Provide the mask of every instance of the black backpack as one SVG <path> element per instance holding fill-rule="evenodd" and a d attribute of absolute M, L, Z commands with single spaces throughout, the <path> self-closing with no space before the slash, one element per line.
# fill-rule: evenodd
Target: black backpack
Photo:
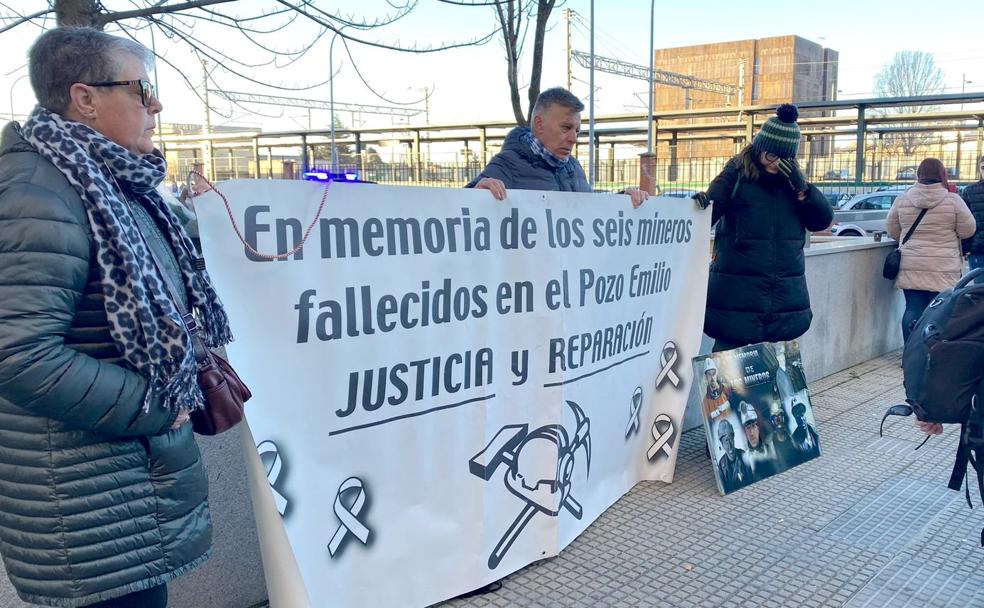
<path fill-rule="evenodd" d="M 906 416 L 914 413 L 919 421 L 961 424 L 961 437 L 948 488 L 958 490 L 964 484 L 967 501 L 970 505 L 969 485 L 965 484 L 967 465 L 972 465 L 977 474 L 979 488 L 984 498 L 984 284 L 974 284 L 974 279 L 984 273 L 984 269 L 975 269 L 966 275 L 950 290 L 941 293 L 931 302 L 914 327 L 904 347 L 902 362 L 906 403 L 890 407 L 883 418 L 882 426 L 889 415 Z M 930 438 L 928 434 L 919 448 Z M 984 529 L 981 540 L 984 547 Z"/>

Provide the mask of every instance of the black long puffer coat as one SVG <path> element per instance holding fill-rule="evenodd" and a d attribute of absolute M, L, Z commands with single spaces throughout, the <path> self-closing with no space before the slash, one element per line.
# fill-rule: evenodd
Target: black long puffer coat
<path fill-rule="evenodd" d="M 806 230 L 817 231 L 829 227 L 833 217 L 831 206 L 816 187 L 810 185 L 805 201 L 799 201 L 784 176 L 762 172 L 758 180 L 753 182 L 743 175 L 740 157 L 734 157 L 711 183 L 707 194 L 713 202 L 712 221 L 715 225 L 714 251 L 710 272 L 704 330 L 708 336 L 735 345 L 791 340 L 801 336 L 810 326 L 812 318 L 805 274 L 804 246 Z"/>
<path fill-rule="evenodd" d="M 190 423 L 169 431 L 178 412 L 160 407 L 161 395 L 153 395 L 147 411 L 143 409 L 148 382 L 123 363 L 110 335 L 91 231 L 80 197 L 54 165 L 37 154 L 8 124 L 0 138 L 0 551 L 8 575 L 21 598 L 32 603 L 66 607 L 83 606 L 165 583 L 206 560 L 212 543 L 206 479 Z"/>

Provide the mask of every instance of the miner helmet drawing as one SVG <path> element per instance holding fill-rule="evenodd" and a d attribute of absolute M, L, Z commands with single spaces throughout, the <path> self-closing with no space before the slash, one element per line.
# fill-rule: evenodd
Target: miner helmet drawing
<path fill-rule="evenodd" d="M 523 530 L 537 512 L 556 517 L 564 508 L 579 520 L 584 513 L 581 506 L 571 494 L 572 479 L 575 469 L 578 451 L 583 447 L 586 474 L 590 473 L 591 446 L 590 437 L 590 421 L 578 404 L 569 400 L 565 402 L 575 415 L 575 428 L 572 434 L 561 424 L 550 424 L 529 431 L 527 424 L 503 426 L 484 449 L 469 460 L 469 471 L 487 482 L 503 463 L 507 468 L 503 478 L 506 488 L 526 504 L 507 529 L 490 555 L 488 565 L 490 569 L 495 569 Z"/>

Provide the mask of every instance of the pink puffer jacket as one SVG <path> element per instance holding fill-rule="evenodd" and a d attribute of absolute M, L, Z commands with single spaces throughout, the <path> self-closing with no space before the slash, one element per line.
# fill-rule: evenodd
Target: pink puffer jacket
<path fill-rule="evenodd" d="M 887 217 L 886 226 L 889 235 L 898 241 L 909 229 L 923 208 L 928 210 L 908 241 L 902 248 L 901 268 L 895 283 L 898 288 L 940 292 L 951 288 L 960 278 L 962 269 L 961 240 L 975 234 L 976 222 L 965 202 L 956 194 L 948 192 L 941 183 L 931 184 L 916 184 L 896 199 Z"/>

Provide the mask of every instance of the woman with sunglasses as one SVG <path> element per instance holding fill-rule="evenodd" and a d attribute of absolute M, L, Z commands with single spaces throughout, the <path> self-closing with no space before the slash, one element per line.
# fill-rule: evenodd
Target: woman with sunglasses
<path fill-rule="evenodd" d="M 87 28 L 58 28 L 42 34 L 29 51 L 29 75 L 39 104 L 23 125 L 8 123 L 0 136 L 0 469 L 0 552 L 7 573 L 22 600 L 37 604 L 71 607 L 167 606 L 167 582 L 205 562 L 211 549 L 211 528 L 207 500 L 207 481 L 189 420 L 189 412 L 204 405 L 186 323 L 163 281 L 172 281 L 185 309 L 194 311 L 205 341 L 214 347 L 230 341 L 227 318 L 185 232 L 155 189 L 165 176 L 165 161 L 153 152 L 154 117 L 163 109 L 146 74 L 153 55 L 140 44 Z"/>
<path fill-rule="evenodd" d="M 717 352 L 760 342 L 776 342 L 796 339 L 809 328 L 812 318 L 806 280 L 803 248 L 806 232 L 826 229 L 832 221 L 833 211 L 828 201 L 817 188 L 807 183 L 795 160 L 800 138 L 797 108 L 785 103 L 764 123 L 752 142 L 726 164 L 725 168 L 711 183 L 706 194 L 697 195 L 698 204 L 712 203 L 712 222 L 715 226 L 714 248 L 709 281 L 704 332 L 715 340 L 713 350 Z"/>

